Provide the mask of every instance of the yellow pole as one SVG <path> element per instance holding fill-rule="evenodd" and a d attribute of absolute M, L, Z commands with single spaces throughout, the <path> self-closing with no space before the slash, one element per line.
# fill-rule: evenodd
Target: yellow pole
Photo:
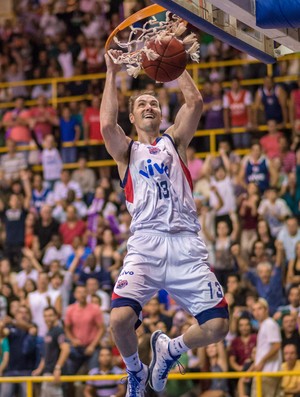
<path fill-rule="evenodd" d="M 257 374 L 256 377 L 256 385 L 257 397 L 263 397 L 262 392 L 262 376 L 261 374 Z"/>
<path fill-rule="evenodd" d="M 57 108 L 58 103 L 57 98 L 58 100 L 57 91 L 57 80 L 55 79 L 53 79 L 51 85 L 52 83 L 52 104 L 54 108 Z"/>
<path fill-rule="evenodd" d="M 210 134 L 210 153 L 214 153 L 212 154 L 215 155 L 216 149 L 216 136 L 213 130 Z"/>
<path fill-rule="evenodd" d="M 273 65 L 271 64 L 267 64 L 267 76 L 272 77 L 273 75 Z"/>
<path fill-rule="evenodd" d="M 26 388 L 27 392 L 26 396 L 29 397 L 33 397 L 33 385 L 31 380 L 27 380 L 26 383 Z"/>

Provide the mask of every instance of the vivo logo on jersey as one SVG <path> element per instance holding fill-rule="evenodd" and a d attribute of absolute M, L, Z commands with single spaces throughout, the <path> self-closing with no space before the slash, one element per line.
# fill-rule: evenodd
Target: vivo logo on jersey
<path fill-rule="evenodd" d="M 134 275 L 134 272 L 133 271 L 129 271 L 123 270 L 120 274 L 120 276 L 127 275 Z"/>
<path fill-rule="evenodd" d="M 149 179 L 149 178 L 154 176 L 157 173 L 161 175 L 166 174 L 169 178 L 169 170 L 168 166 L 165 166 L 162 162 L 160 166 L 158 163 L 152 163 L 152 161 L 151 159 L 147 159 L 147 165 L 145 165 L 145 170 L 140 169 L 139 173 L 143 176 Z"/>

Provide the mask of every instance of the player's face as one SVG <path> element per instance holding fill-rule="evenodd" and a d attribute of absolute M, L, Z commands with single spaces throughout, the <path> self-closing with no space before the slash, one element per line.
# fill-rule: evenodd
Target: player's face
<path fill-rule="evenodd" d="M 134 124 L 139 128 L 143 129 L 150 132 L 158 128 L 161 122 L 161 111 L 159 103 L 157 99 L 151 95 L 142 95 L 135 100 L 134 104 L 133 111 L 130 115 L 130 121 Z"/>

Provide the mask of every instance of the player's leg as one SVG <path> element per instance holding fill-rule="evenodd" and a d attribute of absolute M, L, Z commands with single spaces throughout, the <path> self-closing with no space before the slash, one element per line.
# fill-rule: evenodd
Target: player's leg
<path fill-rule="evenodd" d="M 111 326 L 115 341 L 126 365 L 128 374 L 128 379 L 127 396 L 133 397 L 138 396 L 143 396 L 145 386 L 148 381 L 148 376 L 149 372 L 148 367 L 141 363 L 138 353 L 138 344 L 135 330 L 141 320 L 141 312 L 143 307 L 157 291 L 159 282 L 163 279 L 163 273 L 161 265 L 162 258 L 166 257 L 166 251 L 162 251 L 164 246 L 156 236 L 138 235 L 130 238 L 128 242 L 128 253 L 125 259 L 123 268 L 119 276 L 115 286 L 112 298 Z M 141 247 L 143 247 L 143 252 L 141 253 Z"/>
<path fill-rule="evenodd" d="M 215 276 L 206 264 L 207 258 L 207 252 L 204 244 L 199 238 L 190 236 L 187 238 L 181 237 L 170 239 L 170 243 L 169 252 L 172 253 L 167 270 L 166 283 L 166 289 L 180 306 L 193 315 L 197 320 L 198 324 L 193 325 L 182 335 L 172 340 L 166 335 L 160 331 L 156 331 L 152 336 L 151 341 L 151 346 L 153 353 L 153 357 L 150 366 L 150 384 L 153 389 L 157 391 L 163 390 L 166 384 L 168 373 L 181 354 L 192 348 L 201 347 L 222 340 L 226 335 L 228 331 L 228 313 L 227 304 L 224 298 L 222 289 Z"/>

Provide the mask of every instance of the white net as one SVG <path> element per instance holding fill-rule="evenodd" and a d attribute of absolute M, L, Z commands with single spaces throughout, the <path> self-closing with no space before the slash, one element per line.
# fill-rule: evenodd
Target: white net
<path fill-rule="evenodd" d="M 147 48 L 147 44 L 150 40 L 154 40 L 160 42 L 164 39 L 174 37 L 180 41 L 184 46 L 187 53 L 193 61 L 199 62 L 199 48 L 200 46 L 194 33 L 190 33 L 181 40 L 180 38 L 186 31 L 186 23 L 179 17 L 167 11 L 165 21 L 158 21 L 154 15 L 146 21 L 142 27 L 138 27 L 130 26 L 130 31 L 128 39 L 126 42 L 120 41 L 115 35 L 114 40 L 116 44 L 121 50 L 119 51 L 111 50 L 108 52 L 110 56 L 116 64 L 125 64 L 127 72 L 130 76 L 137 77 L 142 68 L 142 54 L 145 54 L 148 60 L 156 60 L 161 56 L 152 49 Z"/>

